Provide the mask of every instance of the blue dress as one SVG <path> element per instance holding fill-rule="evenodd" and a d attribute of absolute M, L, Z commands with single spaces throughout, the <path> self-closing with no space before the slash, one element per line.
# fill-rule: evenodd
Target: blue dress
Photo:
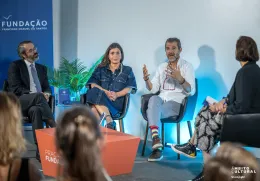
<path fill-rule="evenodd" d="M 114 73 L 109 69 L 109 65 L 102 67 L 97 67 L 90 78 L 87 83 L 87 85 L 90 89 L 87 91 L 86 102 L 91 105 L 102 105 L 106 106 L 109 110 L 112 117 L 117 117 L 122 113 L 123 105 L 125 97 L 124 96 L 120 97 L 118 97 L 115 101 L 111 101 L 107 96 L 104 91 L 103 91 L 98 88 L 94 87 L 95 88 L 90 88 L 90 84 L 96 84 L 107 90 L 111 91 L 118 92 L 124 89 L 125 88 L 132 88 L 131 93 L 133 94 L 136 92 L 137 88 L 135 77 L 134 75 L 131 67 L 121 64 L 118 69 L 116 69 Z"/>

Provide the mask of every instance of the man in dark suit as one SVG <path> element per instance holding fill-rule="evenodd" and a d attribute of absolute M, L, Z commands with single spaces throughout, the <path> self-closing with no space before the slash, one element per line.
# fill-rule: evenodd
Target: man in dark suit
<path fill-rule="evenodd" d="M 23 116 L 28 116 L 32 122 L 32 126 L 35 143 L 37 145 L 37 142 L 35 133 L 35 129 L 43 129 L 43 121 L 47 123 L 51 127 L 56 127 L 56 124 L 53 117 L 52 112 L 48 104 L 49 98 L 51 94 L 51 90 L 48 81 L 47 73 L 47 69 L 45 66 L 35 63 L 36 60 L 38 60 L 38 55 L 37 50 L 34 45 L 31 41 L 22 41 L 18 46 L 18 54 L 22 59 L 12 62 L 9 68 L 8 73 L 8 77 L 9 91 L 14 93 L 17 97 L 18 96 L 21 104 Z M 38 152 L 38 146 L 37 146 L 36 157 L 40 162 L 39 150 Z"/>

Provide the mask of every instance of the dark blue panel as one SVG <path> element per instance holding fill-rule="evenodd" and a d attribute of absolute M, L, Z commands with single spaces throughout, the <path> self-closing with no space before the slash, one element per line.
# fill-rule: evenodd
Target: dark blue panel
<path fill-rule="evenodd" d="M 7 78 L 7 74 L 9 63 L 20 58 L 18 57 L 16 49 L 20 41 L 29 40 L 33 41 L 38 50 L 40 56 L 39 63 L 44 64 L 50 67 L 53 67 L 53 35 L 52 12 L 52 1 L 50 0 L 9 0 L 1 0 L 0 3 L 0 90 L 3 84 L 3 80 Z"/>

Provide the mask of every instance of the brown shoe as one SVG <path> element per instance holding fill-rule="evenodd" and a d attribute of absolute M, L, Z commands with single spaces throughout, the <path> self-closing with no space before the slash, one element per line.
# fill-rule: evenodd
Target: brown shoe
<path fill-rule="evenodd" d="M 148 158 L 149 163 L 150 162 L 154 162 L 159 161 L 163 158 L 163 155 L 162 150 L 156 149 L 155 151 L 154 149 Z"/>
<path fill-rule="evenodd" d="M 161 139 L 157 136 L 153 138 L 152 143 L 152 149 L 155 150 L 163 147 L 162 142 L 161 144 Z"/>

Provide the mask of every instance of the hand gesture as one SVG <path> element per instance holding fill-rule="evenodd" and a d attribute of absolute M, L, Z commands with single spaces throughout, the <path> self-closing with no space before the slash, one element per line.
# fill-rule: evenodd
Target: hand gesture
<path fill-rule="evenodd" d="M 182 76 L 180 70 L 179 66 L 178 65 L 177 69 L 174 69 L 169 66 L 167 66 L 166 73 L 167 76 L 172 78 L 178 81 L 180 84 L 184 82 L 185 80 Z"/>
<path fill-rule="evenodd" d="M 149 78 L 150 74 L 149 74 L 145 64 L 144 63 L 143 70 L 143 78 L 146 82 Z"/>

